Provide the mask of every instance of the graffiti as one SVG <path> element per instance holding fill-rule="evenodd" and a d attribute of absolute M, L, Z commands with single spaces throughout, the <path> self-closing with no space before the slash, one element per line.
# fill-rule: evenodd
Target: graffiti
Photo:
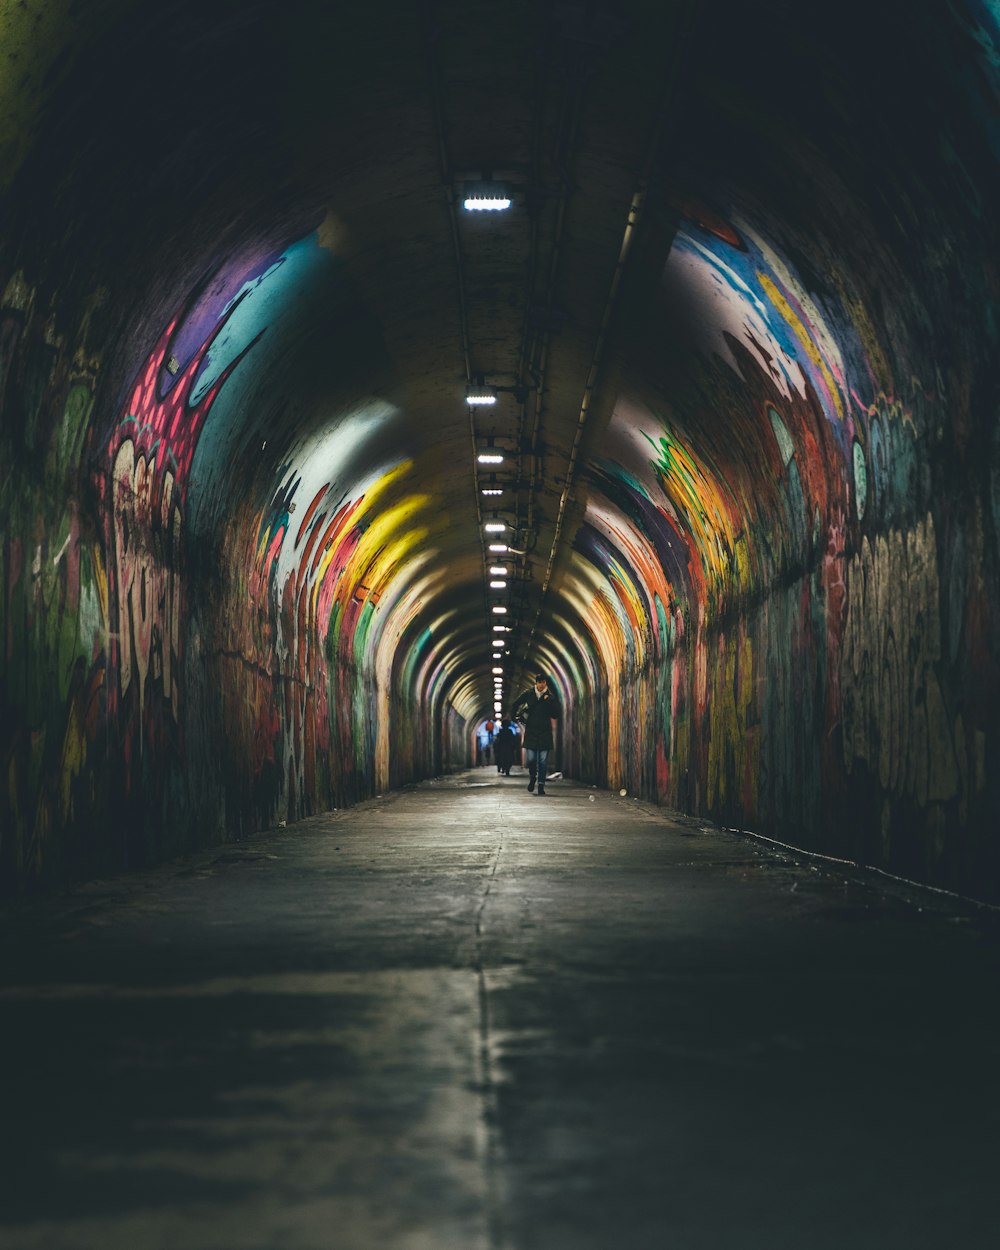
<path fill-rule="evenodd" d="M 119 447 L 112 466 L 114 545 L 114 565 L 117 579 L 119 635 L 118 644 L 120 693 L 125 696 L 135 680 L 142 722 L 149 675 L 161 686 L 163 700 L 170 705 L 175 720 L 179 709 L 178 669 L 181 644 L 181 579 L 180 558 L 182 521 L 180 506 L 175 498 L 175 478 L 169 470 L 158 473 L 156 459 L 137 454 L 132 439 L 125 439 Z"/>
<path fill-rule="evenodd" d="M 931 514 L 907 534 L 894 530 L 870 543 L 867 537 L 847 568 L 848 601 L 840 663 L 840 690 L 844 762 L 849 772 L 863 762 L 877 774 L 881 787 L 892 794 L 911 796 L 922 806 L 957 796 L 964 772 L 965 742 L 960 720 L 949 715 L 939 676 L 941 656 L 941 602 L 936 535 Z"/>
<path fill-rule="evenodd" d="M 711 690 L 709 701 L 711 728 L 708 740 L 707 781 L 707 803 L 712 810 L 752 811 L 757 809 L 757 784 L 759 776 L 759 742 L 752 723 L 751 707 L 755 691 L 753 649 L 746 635 L 734 637 L 720 636 L 712 659 Z M 729 785 L 736 787 L 736 795 L 730 796 L 728 792 Z"/>
<path fill-rule="evenodd" d="M 113 600 L 117 627 L 112 639 L 118 674 L 118 693 L 124 701 L 134 689 L 138 703 L 139 747 L 143 749 L 150 675 L 173 722 L 179 715 L 183 583 L 182 548 L 185 494 L 199 435 L 225 382 L 262 335 L 263 330 L 226 365 L 196 403 L 191 401 L 207 356 L 239 304 L 238 298 L 182 369 L 167 368 L 183 320 L 180 315 L 169 324 L 136 376 L 125 413 L 110 444 L 110 539 L 115 577 Z"/>

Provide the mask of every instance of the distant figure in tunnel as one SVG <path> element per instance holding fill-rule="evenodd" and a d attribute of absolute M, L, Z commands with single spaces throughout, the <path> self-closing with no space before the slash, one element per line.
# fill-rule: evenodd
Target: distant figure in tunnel
<path fill-rule="evenodd" d="M 514 760 L 516 738 L 511 726 L 510 718 L 505 718 L 494 739 L 493 748 L 498 773 L 509 777 Z"/>
<path fill-rule="evenodd" d="M 534 791 L 537 779 L 539 796 L 544 796 L 548 756 L 553 746 L 553 723 L 561 717 L 561 710 L 557 699 L 549 689 L 547 677 L 537 673 L 533 686 L 518 698 L 514 703 L 515 714 L 525 725 L 523 743 L 526 753 L 529 775 L 528 791 Z"/>
<path fill-rule="evenodd" d="M 477 756 L 477 766 L 483 766 L 489 764 L 492 738 L 491 732 L 485 723 L 479 726 L 476 736 Z"/>

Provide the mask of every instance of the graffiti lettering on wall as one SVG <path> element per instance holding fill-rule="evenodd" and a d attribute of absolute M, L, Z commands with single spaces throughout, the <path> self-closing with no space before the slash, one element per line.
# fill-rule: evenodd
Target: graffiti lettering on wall
<path fill-rule="evenodd" d="M 176 718 L 179 699 L 177 666 L 180 656 L 180 576 L 179 561 L 182 520 L 180 506 L 175 500 L 175 476 L 169 471 L 157 474 L 155 458 L 137 454 L 134 441 L 126 438 L 119 446 L 112 466 L 114 545 L 114 565 L 117 578 L 120 668 L 119 673 L 120 692 L 125 697 L 135 680 L 142 717 L 148 676 L 161 685 L 163 699 L 170 704 Z"/>
<path fill-rule="evenodd" d="M 182 370 L 170 354 L 182 317 L 170 323 L 136 377 L 126 411 L 109 446 L 111 493 L 109 546 L 113 549 L 115 629 L 112 635 L 112 654 L 117 660 L 119 699 L 137 698 L 142 750 L 150 678 L 159 692 L 165 713 L 176 722 L 179 712 L 181 645 L 184 504 L 191 464 L 201 430 L 224 383 L 261 336 L 254 338 L 226 367 L 196 404 L 190 401 L 207 354 L 239 304 L 238 298 Z"/>
<path fill-rule="evenodd" d="M 884 790 L 915 799 L 921 806 L 954 798 L 966 787 L 966 747 L 962 718 L 949 716 L 940 681 L 941 641 L 938 548 L 931 514 L 907 533 L 894 530 L 870 543 L 866 537 L 859 552 L 850 560 L 847 571 L 848 599 L 840 665 L 844 763 L 849 771 L 861 761 L 874 770 Z"/>

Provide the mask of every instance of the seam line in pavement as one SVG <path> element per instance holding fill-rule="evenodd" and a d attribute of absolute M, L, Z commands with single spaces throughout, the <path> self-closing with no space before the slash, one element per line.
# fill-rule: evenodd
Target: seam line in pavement
<path fill-rule="evenodd" d="M 502 1250 L 507 1245 L 501 1213 L 503 1209 L 500 1172 L 501 1158 L 499 1138 L 500 1130 L 496 1086 L 492 1076 L 490 1010 L 482 947 L 484 914 L 496 875 L 503 848 L 503 819 L 501 806 L 498 802 L 497 817 L 497 844 L 492 866 L 476 915 L 475 928 L 475 967 L 478 985 L 479 1015 L 479 1052 L 481 1111 L 483 1130 L 485 1137 L 485 1160 L 488 1203 L 487 1221 L 488 1250 Z"/>

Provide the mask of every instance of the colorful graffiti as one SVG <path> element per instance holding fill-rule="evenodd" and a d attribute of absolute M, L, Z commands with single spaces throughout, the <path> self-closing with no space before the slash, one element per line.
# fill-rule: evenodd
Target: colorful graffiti
<path fill-rule="evenodd" d="M 120 697 L 126 701 L 133 690 L 138 703 L 139 743 L 141 751 L 150 678 L 175 722 L 179 711 L 183 605 L 183 542 L 185 497 L 199 435 L 226 380 L 254 345 L 256 339 L 236 356 L 196 403 L 191 398 L 209 351 L 225 327 L 230 311 L 180 371 L 172 348 L 182 317 L 175 318 L 166 328 L 137 377 L 124 413 L 109 448 L 113 567 L 117 630 L 112 640 L 112 665 L 117 669 Z"/>

